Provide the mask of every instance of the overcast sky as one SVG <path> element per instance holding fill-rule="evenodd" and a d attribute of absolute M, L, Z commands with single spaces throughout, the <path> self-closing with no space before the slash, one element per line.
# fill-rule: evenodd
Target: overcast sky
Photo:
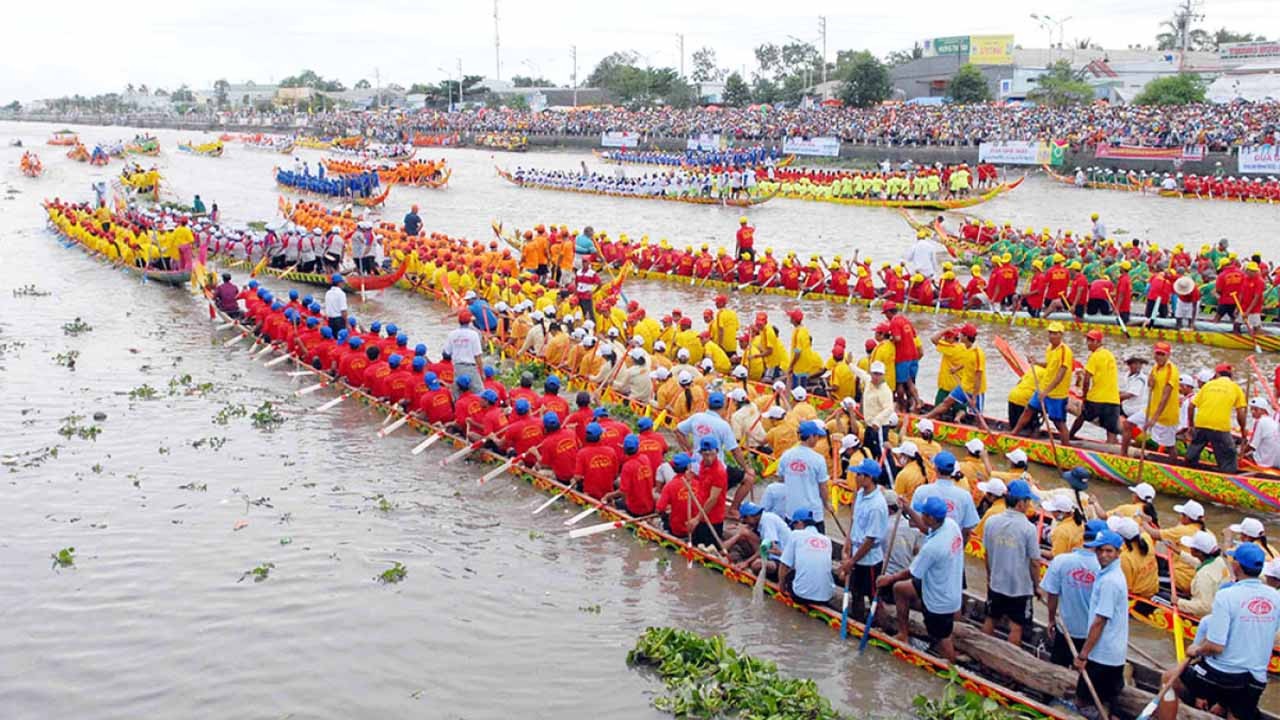
<path fill-rule="evenodd" d="M 5 45 L 0 63 L 0 103 L 77 93 L 88 95 L 121 90 L 129 82 L 172 90 L 184 82 L 194 89 L 210 88 L 214 80 L 273 82 L 306 68 L 349 85 L 380 70 L 383 83 L 435 82 L 457 71 L 459 58 L 465 73 L 492 76 L 495 72 L 493 0 L 417 0 L 323 0 L 264 2 L 245 0 L 122 3 L 97 0 L 61 0 L 54 5 L 18 0 L 5 7 Z M 1065 41 L 1087 38 L 1110 49 L 1154 42 L 1161 21 L 1174 14 L 1174 0 L 988 0 L 978 3 L 949 0 L 867 3 L 814 1 L 801 10 L 769 0 L 739 0 L 733 3 L 646 0 L 631 3 L 542 0 L 538 2 L 499 0 L 502 76 L 538 74 L 564 85 L 571 76 L 570 46 L 577 45 L 578 77 L 585 79 L 599 58 L 619 49 L 635 50 L 655 66 L 679 67 L 678 34 L 683 32 L 687 71 L 693 51 L 705 45 L 716 49 L 722 67 L 752 70 L 752 48 L 766 42 L 786 43 L 789 35 L 818 43 L 818 14 L 828 16 L 828 59 L 841 49 L 869 49 L 880 56 L 924 38 L 955 35 L 1012 33 L 1023 47 L 1045 47 L 1049 38 L 1029 13 L 1072 18 L 1065 26 Z M 1203 26 L 1280 37 L 1278 0 L 1202 0 Z"/>

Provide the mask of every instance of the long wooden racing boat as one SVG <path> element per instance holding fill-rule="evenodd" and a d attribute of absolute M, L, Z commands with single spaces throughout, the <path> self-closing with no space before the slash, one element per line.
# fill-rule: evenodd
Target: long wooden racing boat
<path fill-rule="evenodd" d="M 1032 718 L 1071 718 L 1075 714 L 1053 703 L 1075 685 L 1074 672 L 1045 663 L 1034 649 L 1036 638 L 1034 632 L 1025 645 L 1030 655 L 1011 647 L 1005 641 L 981 635 L 971 624 L 982 619 L 979 599 L 969 595 L 965 601 L 964 617 L 971 622 L 957 624 L 956 646 L 970 657 L 954 666 L 911 643 L 904 644 L 882 629 L 872 629 L 869 644 L 907 663 L 944 677 L 955 676 L 966 690 Z M 404 423 L 421 433 L 446 438 L 457 448 L 474 447 L 473 457 L 489 463 L 501 463 L 505 471 L 529 483 L 537 490 L 568 500 L 584 508 L 592 509 L 607 523 L 632 532 L 638 539 L 652 542 L 706 568 L 720 573 L 732 582 L 753 586 L 757 577 L 727 564 L 721 557 L 702 550 L 680 538 L 560 482 L 541 469 L 524 467 L 448 431 L 409 416 Z M 1134 663 L 1132 667 L 1135 686 L 1126 687 L 1118 701 L 1118 709 L 1133 715 L 1149 701 L 1159 684 L 1159 669 Z M 764 593 L 778 602 L 818 620 L 838 631 L 841 626 L 841 611 L 837 608 L 839 592 L 830 604 L 799 603 L 783 593 L 773 578 L 764 578 Z M 336 378 L 321 375 L 290 354 L 293 367 L 310 372 L 342 393 L 341 398 L 350 398 L 395 418 L 401 416 L 403 411 Z M 256 353 L 262 342 L 251 330 L 214 310 L 217 320 L 256 343 L 249 349 Z M 860 638 L 867 629 L 856 617 L 848 618 L 849 637 Z M 1196 720 L 1208 719 L 1209 714 L 1184 710 L 1180 717 Z M 833 560 L 839 559 L 842 548 L 838 540 L 833 542 Z M 994 679 L 991 668 L 997 668 L 1003 679 Z M 913 621 L 913 635 L 919 629 Z"/>
<path fill-rule="evenodd" d="M 330 195 L 288 185 L 277 181 L 277 186 L 296 194 L 326 199 L 342 203 L 349 203 L 363 207 L 375 207 L 385 203 L 391 191 L 391 186 L 387 185 L 380 194 L 368 197 L 340 196 Z M 273 169 L 273 175 L 277 170 Z"/>
<path fill-rule="evenodd" d="M 812 195 L 807 193 L 778 191 L 776 196 L 780 198 L 867 207 L 944 210 L 954 210 L 972 207 L 986 202 L 1016 188 L 1026 179 L 1024 175 L 1011 183 L 1003 183 L 982 193 L 963 198 L 948 199 L 898 200 L 867 198 L 850 198 Z"/>
<path fill-rule="evenodd" d="M 173 271 L 139 267 L 108 256 L 87 246 L 73 238 L 60 232 L 56 225 L 48 225 L 58 235 L 60 244 L 65 248 L 76 247 L 92 258 L 128 274 L 139 278 L 144 283 L 154 281 L 163 285 L 178 287 L 184 286 L 191 282 L 192 270 L 183 270 Z"/>
<path fill-rule="evenodd" d="M 686 163 L 682 162 L 677 165 L 652 162 L 640 159 L 632 159 L 624 155 L 620 157 L 611 157 L 608 152 L 597 149 L 592 149 L 592 153 L 596 160 L 605 164 L 649 167 L 660 168 L 695 168 L 704 167 L 703 165 Z M 797 159 L 793 153 L 780 158 L 772 166 L 776 168 L 784 168 L 789 166 Z M 767 167 L 763 162 L 755 167 Z"/>
<path fill-rule="evenodd" d="M 224 145 L 219 139 L 215 141 L 198 145 L 190 142 L 186 143 L 179 143 L 177 147 L 179 151 L 206 157 L 222 157 L 224 150 Z"/>
<path fill-rule="evenodd" d="M 1146 192 L 1153 189 L 1153 181 L 1149 178 L 1144 182 L 1138 182 L 1128 179 L 1123 183 L 1116 182 L 1112 183 L 1097 181 L 1086 181 L 1083 187 L 1089 189 L 1097 189 L 1130 192 Z M 1053 170 L 1049 165 L 1045 164 L 1042 169 L 1050 179 L 1060 183 L 1072 186 L 1077 186 L 1074 177 L 1061 174 Z"/>
<path fill-rule="evenodd" d="M 384 290 L 395 285 L 404 278 L 408 265 L 402 262 L 393 273 L 374 275 L 343 274 L 343 290 L 349 293 L 372 292 Z M 257 274 L 285 280 L 327 288 L 331 283 L 331 274 L 311 272 L 268 267 L 263 267 Z M 216 255 L 220 266 L 227 269 L 244 270 L 253 270 L 253 265 L 243 258 L 228 258 Z"/>
<path fill-rule="evenodd" d="M 1234 196 L 1236 197 L 1217 195 L 1189 193 L 1177 190 L 1166 190 L 1160 189 L 1157 194 L 1161 197 L 1182 199 L 1223 201 L 1237 203 L 1242 203 L 1275 204 L 1274 200 L 1270 198 L 1246 197 Z"/>
<path fill-rule="evenodd" d="M 635 194 L 561 187 L 518 180 L 509 172 L 495 166 L 498 176 L 519 187 L 592 195 L 634 199 L 642 199 L 705 205 L 714 205 L 736 207 L 748 207 L 761 204 L 773 198 L 774 194 L 765 194 L 746 199 L 720 198 L 693 196 L 678 196 Z"/>

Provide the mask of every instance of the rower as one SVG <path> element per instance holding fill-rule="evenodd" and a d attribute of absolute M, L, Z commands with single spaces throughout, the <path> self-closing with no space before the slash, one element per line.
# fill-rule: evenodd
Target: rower
<path fill-rule="evenodd" d="M 1094 550 L 1088 547 L 1082 547 L 1056 557 L 1049 563 L 1039 586 L 1043 592 L 1047 608 L 1046 630 L 1052 642 L 1050 661 L 1063 667 L 1070 667 L 1074 656 L 1067 643 L 1073 644 L 1077 652 L 1083 645 L 1089 629 L 1089 602 L 1095 578 L 1100 569 Z M 1084 535 L 1086 544 L 1096 539 L 1097 535 L 1107 529 L 1105 522 L 1095 520 L 1087 523 Z M 1062 620 L 1061 627 L 1057 621 L 1060 611 Z"/>
<path fill-rule="evenodd" d="M 1191 535 L 1183 536 L 1179 542 L 1184 548 L 1181 559 L 1197 568 L 1190 586 L 1190 596 L 1181 600 L 1179 606 L 1181 611 L 1193 616 L 1203 616 L 1210 613 L 1214 605 L 1214 598 L 1222 584 L 1229 580 L 1227 563 L 1217 542 L 1212 533 L 1201 530 Z"/>
<path fill-rule="evenodd" d="M 1207 444 L 1213 447 L 1217 471 L 1227 474 L 1236 474 L 1238 467 L 1235 437 L 1231 433 L 1231 417 L 1233 409 L 1242 437 L 1246 434 L 1246 400 L 1243 390 L 1232 379 L 1233 367 L 1227 363 L 1221 363 L 1215 367 L 1216 377 L 1203 385 L 1196 394 L 1189 410 L 1188 424 L 1193 428 L 1192 441 L 1187 445 L 1186 460 L 1191 467 L 1198 467 L 1200 456 Z"/>
<path fill-rule="evenodd" d="M 737 487 L 732 503 L 735 507 L 751 494 L 754 484 L 755 472 L 748 463 L 732 426 L 724 417 L 726 402 L 725 394 L 717 391 L 709 394 L 707 398 L 708 409 L 689 416 L 677 425 L 677 441 L 686 452 L 692 451 L 694 442 L 710 437 L 717 440 L 717 455 L 722 467 L 727 468 L 728 487 Z M 734 457 L 736 467 L 726 467 L 724 457 L 727 451 Z M 695 461 L 693 470 L 700 471 L 699 465 Z"/>
<path fill-rule="evenodd" d="M 1177 389 L 1180 383 L 1179 369 L 1170 359 L 1172 347 L 1168 342 L 1160 341 L 1153 345 L 1154 365 L 1147 379 L 1147 399 L 1144 411 L 1140 415 L 1128 417 L 1128 422 L 1149 434 L 1152 440 L 1162 447 L 1167 448 L 1172 460 L 1178 460 L 1176 453 L 1176 437 L 1180 411 L 1177 399 Z M 1131 433 L 1125 432 L 1121 438 L 1121 453 L 1127 455 Z"/>
<path fill-rule="evenodd" d="M 1121 567 L 1131 594 L 1147 598 L 1154 597 L 1160 590 L 1160 576 L 1154 542 L 1139 526 L 1133 518 L 1119 515 L 1114 515 L 1106 521 L 1108 528 L 1121 536 L 1124 541 L 1120 556 Z"/>
<path fill-rule="evenodd" d="M 1018 435 L 1029 424 L 1034 416 L 1033 410 L 1042 410 L 1058 431 L 1063 445 L 1069 445 L 1069 438 L 1065 424 L 1067 399 L 1071 384 L 1071 371 L 1073 364 L 1073 356 L 1071 350 L 1062 340 L 1064 329 L 1062 322 L 1054 321 L 1048 324 L 1049 346 L 1046 352 L 1044 380 L 1039 382 L 1039 389 L 1031 398 L 1017 419 L 1011 434 Z"/>
<path fill-rule="evenodd" d="M 720 456 L 721 448 L 719 440 L 713 436 L 703 436 L 698 443 L 698 467 L 694 469 L 696 476 L 694 489 L 699 508 L 695 515 L 692 542 L 695 546 L 714 546 L 724 550 L 720 545 L 724 534 L 725 500 L 729 486 L 725 463 Z"/>
<path fill-rule="evenodd" d="M 1266 399 L 1258 397 L 1249 400 L 1249 411 L 1254 420 L 1254 427 L 1243 456 L 1246 459 L 1263 468 L 1280 468 L 1280 427 Z"/>
<path fill-rule="evenodd" d="M 635 434 L 629 434 L 624 438 L 622 446 L 624 459 L 619 474 L 618 489 L 605 495 L 603 501 L 615 503 L 633 517 L 641 517 L 652 513 L 655 505 L 655 468 L 646 455 L 640 454 L 640 437 Z"/>
<path fill-rule="evenodd" d="M 1172 720 L 1178 716 L 1179 701 L 1194 706 L 1201 702 L 1210 707 L 1219 705 L 1227 709 L 1230 718 L 1257 718 L 1259 699 L 1267 684 L 1267 669 L 1271 656 L 1275 633 L 1280 629 L 1280 593 L 1258 578 L 1266 563 L 1265 554 L 1256 545 L 1244 544 L 1231 552 L 1231 572 L 1239 580 L 1221 589 L 1214 602 L 1211 616 L 1204 619 L 1197 640 L 1186 652 L 1190 662 L 1172 682 L 1172 692 L 1162 696 L 1157 716 L 1163 720 Z"/>
<path fill-rule="evenodd" d="M 749 501 L 744 501 L 738 508 L 740 523 L 736 532 L 723 540 L 732 560 L 737 557 L 735 565 L 737 569 L 758 574 L 762 572 L 777 574 L 782 553 L 788 542 L 792 531 L 783 518 L 775 512 Z"/>
<path fill-rule="evenodd" d="M 894 406 L 893 389 L 885 380 L 886 364 L 877 360 L 870 363 L 869 372 L 852 365 L 851 369 L 862 385 L 862 408 L 865 421 L 863 444 L 874 456 L 882 453 L 884 438 L 888 432 L 898 424 L 898 417 Z"/>
<path fill-rule="evenodd" d="M 856 616 L 862 617 L 864 613 L 864 598 L 871 599 L 876 595 L 876 574 L 884 558 L 884 545 L 889 529 L 889 516 L 888 507 L 878 482 L 882 469 L 879 463 L 869 458 L 865 458 L 857 465 L 850 468 L 857 490 L 852 519 L 847 540 L 844 544 L 840 571 L 840 575 L 854 574 L 847 582 L 852 591 L 853 611 Z"/>
<path fill-rule="evenodd" d="M 215 305 L 218 310 L 233 320 L 241 318 L 243 314 L 240 308 L 238 299 L 239 290 L 232 282 L 231 273 L 223 272 L 221 277 L 222 281 L 214 290 Z"/>
<path fill-rule="evenodd" d="M 805 506 L 791 514 L 792 532 L 781 557 L 780 579 L 779 583 L 785 593 L 796 601 L 811 604 L 825 604 L 830 601 L 835 592 L 832 577 L 832 547 L 830 539 L 818 528 L 812 512 Z"/>
<path fill-rule="evenodd" d="M 926 538 L 919 552 L 908 567 L 877 579 L 877 588 L 893 588 L 896 608 L 897 640 L 905 646 L 909 641 L 909 613 L 912 608 L 923 610 L 926 630 L 946 660 L 954 663 L 956 656 L 952 636 L 956 612 L 961 609 L 963 596 L 964 544 L 958 524 L 948 517 L 946 503 L 937 496 L 907 510 L 913 519 L 913 523 L 925 529 Z"/>
<path fill-rule="evenodd" d="M 580 487 L 583 492 L 596 499 L 601 499 L 614 490 L 621 462 L 614 446 L 600 442 L 604 430 L 597 422 L 590 422 L 585 426 L 585 445 L 576 451 L 573 484 Z"/>
<path fill-rule="evenodd" d="M 1118 559 L 1123 540 L 1119 535 L 1108 530 L 1099 533 L 1092 541 L 1086 542 L 1085 546 L 1094 550 L 1100 570 L 1096 573 L 1089 600 L 1089 616 L 1087 636 L 1073 664 L 1082 673 L 1076 689 L 1077 708 L 1091 704 L 1094 691 L 1104 707 L 1112 709 L 1118 696 L 1124 687 L 1124 671 L 1129 633 L 1128 624 L 1128 587 Z M 1110 713 L 1113 719 L 1119 717 Z"/>
<path fill-rule="evenodd" d="M 344 280 L 342 275 L 336 273 L 331 276 L 330 286 L 324 297 L 324 314 L 328 325 L 335 334 L 347 328 L 348 322 L 348 310 L 346 294 L 342 288 Z"/>
<path fill-rule="evenodd" d="M 806 421 L 799 424 L 797 432 L 801 444 L 788 449 L 778 458 L 777 465 L 786 487 L 786 499 L 785 514 L 794 519 L 797 512 L 809 512 L 809 522 L 821 533 L 825 533 L 824 512 L 829 502 L 827 483 L 829 473 L 825 458 L 813 449 L 820 439 L 827 435 L 826 430 L 816 421 Z"/>
<path fill-rule="evenodd" d="M 1016 647 L 1020 646 L 1024 628 L 1030 626 L 1033 620 L 1033 597 L 1036 579 L 1040 570 L 1040 546 L 1035 527 L 1026 516 L 1037 498 L 1026 481 L 1017 480 L 1009 483 L 1006 493 L 1006 510 L 986 522 L 982 539 L 985 550 L 984 562 L 988 580 L 988 594 L 983 632 L 993 636 L 996 622 L 1003 618 L 1008 619 L 1010 625 L 1008 641 Z M 924 487 L 916 495 L 923 495 Z"/>
<path fill-rule="evenodd" d="M 696 500 L 692 485 L 685 476 L 689 466 L 689 457 L 683 453 L 678 453 L 672 457 L 670 464 L 671 477 L 664 483 L 655 508 L 662 516 L 664 530 L 677 538 L 689 538 L 693 532 L 692 523 L 696 513 L 695 506 Z M 662 480 L 663 468 L 659 468 L 658 479 Z"/>
<path fill-rule="evenodd" d="M 1120 430 L 1120 399 L 1118 370 L 1114 355 L 1104 346 L 1102 330 L 1093 329 L 1086 333 L 1087 347 L 1091 351 L 1084 367 L 1082 392 L 1084 396 L 1082 411 L 1076 418 L 1071 427 L 1069 437 L 1073 440 L 1085 422 L 1094 422 L 1105 430 L 1108 444 L 1116 444 Z"/>

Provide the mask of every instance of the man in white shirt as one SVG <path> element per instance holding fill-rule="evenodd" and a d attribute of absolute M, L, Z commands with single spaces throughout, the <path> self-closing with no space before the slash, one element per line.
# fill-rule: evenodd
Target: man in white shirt
<path fill-rule="evenodd" d="M 342 289 L 343 279 L 342 275 L 334 273 L 331 278 L 331 286 L 324 296 L 323 311 L 327 323 L 335 335 L 347 327 L 348 310 L 346 294 Z"/>
<path fill-rule="evenodd" d="M 471 379 L 471 388 L 482 388 L 484 367 L 482 341 L 479 332 L 472 327 L 473 315 L 469 310 L 463 309 L 458 316 L 459 326 L 446 337 L 443 349 L 449 352 L 454 369 L 455 387 L 457 378 L 468 375 Z M 457 392 L 454 388 L 455 398 Z"/>
<path fill-rule="evenodd" d="M 922 230 L 917 233 L 917 240 L 909 249 L 902 259 L 912 273 L 918 273 L 927 278 L 934 278 L 938 272 L 935 256 L 937 252 L 946 252 L 947 248 L 929 237 L 927 231 Z"/>
<path fill-rule="evenodd" d="M 1254 428 L 1250 436 L 1245 456 L 1261 467 L 1274 468 L 1280 466 L 1280 425 L 1273 415 L 1267 400 L 1260 397 L 1249 400 L 1250 412 L 1254 419 Z"/>

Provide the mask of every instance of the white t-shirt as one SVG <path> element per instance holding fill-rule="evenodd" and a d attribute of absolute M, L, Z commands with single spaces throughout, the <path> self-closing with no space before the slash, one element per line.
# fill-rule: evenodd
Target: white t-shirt
<path fill-rule="evenodd" d="M 325 294 L 324 298 L 323 311 L 326 318 L 340 317 L 342 313 L 348 310 L 346 294 L 339 286 L 331 286 Z"/>
<path fill-rule="evenodd" d="M 453 363 L 476 364 L 476 358 L 483 354 L 481 335 L 474 329 L 470 327 L 459 327 L 448 335 L 445 342 L 445 347 L 450 353 Z"/>
<path fill-rule="evenodd" d="M 1133 393 L 1133 397 L 1121 401 L 1123 413 L 1127 417 L 1144 412 L 1147 404 L 1147 376 L 1142 373 L 1131 375 L 1126 373 L 1121 379 L 1120 393 Z"/>
<path fill-rule="evenodd" d="M 1250 440 L 1250 446 L 1254 452 L 1254 459 L 1257 464 L 1264 467 L 1273 468 L 1280 466 L 1280 425 L 1274 417 L 1264 416 L 1256 421 L 1255 429 Z"/>

